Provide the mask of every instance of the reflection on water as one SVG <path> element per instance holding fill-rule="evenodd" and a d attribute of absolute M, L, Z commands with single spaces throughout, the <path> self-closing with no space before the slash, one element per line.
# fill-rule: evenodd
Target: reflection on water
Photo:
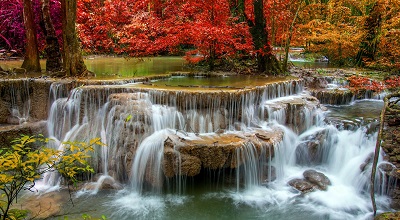
<path fill-rule="evenodd" d="M 383 100 L 357 100 L 348 105 L 337 106 L 331 105 L 333 106 L 328 106 L 329 112 L 326 118 L 333 118 L 343 120 L 348 120 L 352 121 L 361 119 L 366 121 L 370 121 L 377 118 L 380 114 L 383 107 Z"/>
<path fill-rule="evenodd" d="M 321 68 L 334 68 L 335 66 L 327 62 L 317 62 L 299 61 L 291 61 L 291 63 L 295 66 L 303 68 L 310 68 L 314 69 Z"/>
<path fill-rule="evenodd" d="M 279 82 L 290 79 L 290 77 L 272 77 L 258 76 L 236 75 L 231 75 L 229 76 L 207 77 L 195 77 L 175 76 L 165 79 L 156 80 L 151 83 L 153 86 L 160 87 L 177 87 L 210 88 L 216 87 L 221 88 L 225 87 L 228 88 L 245 88 L 249 87 L 262 86 L 271 83 Z"/>
<path fill-rule="evenodd" d="M 99 57 L 88 57 L 84 59 L 86 65 L 88 69 L 96 74 L 96 78 L 106 78 L 111 76 L 116 77 L 129 77 L 140 76 L 157 75 L 175 71 L 182 71 L 186 61 L 181 57 L 155 57 L 139 58 L 107 57 Z M 319 62 L 297 61 L 290 61 L 296 66 L 304 68 L 330 68 L 335 67 L 326 62 Z M 23 60 L 0 61 L 0 67 L 6 70 L 8 70 L 21 67 Z M 45 70 L 45 60 L 41 60 L 40 63 L 43 70 Z"/>
<path fill-rule="evenodd" d="M 143 76 L 164 74 L 170 72 L 175 71 L 179 71 L 183 70 L 183 65 L 186 63 L 182 57 L 162 57 L 144 58 L 140 59 L 136 58 L 106 57 L 98 57 L 91 59 L 86 59 L 85 63 L 88 69 L 96 74 L 98 78 L 113 76 L 128 77 Z"/>
<path fill-rule="evenodd" d="M 96 78 L 121 77 L 126 77 L 143 76 L 164 74 L 169 72 L 178 71 L 182 71 L 185 61 L 182 57 L 162 57 L 140 58 L 107 57 L 106 57 L 89 57 L 84 60 L 86 65 L 88 69 L 96 74 Z M 0 66 L 2 69 L 9 70 L 21 67 L 23 60 L 11 60 L 9 61 L 1 61 Z M 41 60 L 40 63 L 43 70 L 45 69 L 45 60 Z"/>

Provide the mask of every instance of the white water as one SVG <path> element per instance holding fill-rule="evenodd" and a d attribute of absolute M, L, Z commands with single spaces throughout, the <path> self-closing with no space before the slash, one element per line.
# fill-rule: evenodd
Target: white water
<path fill-rule="evenodd" d="M 288 113 L 281 101 L 299 97 L 283 97 L 297 92 L 277 86 L 277 91 L 263 91 L 261 97 L 254 93 L 244 93 L 239 100 L 227 101 L 209 98 L 202 104 L 194 97 L 186 99 L 185 107 L 180 106 L 176 97 L 168 97 L 168 101 L 162 101 L 167 94 L 154 91 L 149 94 L 128 93 L 123 95 L 128 101 L 114 101 L 110 99 L 102 104 L 98 101 L 89 102 L 93 97 L 80 91 L 75 91 L 70 99 L 59 99 L 54 102 L 48 124 L 51 137 L 61 141 L 68 140 L 90 139 L 99 135 L 108 146 L 92 156 L 99 159 L 94 162 L 95 169 L 106 177 L 128 182 L 125 190 L 119 192 L 107 205 L 115 218 L 143 218 L 170 219 L 163 214 L 175 217 L 172 210 L 186 205 L 203 204 L 197 199 L 184 194 L 172 195 L 163 194 L 162 187 L 167 181 L 163 174 L 162 167 L 164 142 L 170 134 L 181 134 L 184 138 L 196 137 L 195 133 L 211 133 L 224 126 L 229 132 L 251 131 L 255 127 L 268 130 L 275 126 L 280 127 L 284 132 L 284 140 L 274 145 L 275 157 L 263 157 L 269 149 L 265 147 L 259 156 L 252 143 L 247 143 L 241 148 L 236 149 L 236 156 L 239 162 L 242 157 L 246 162 L 235 173 L 236 182 L 235 187 L 227 187 L 216 193 L 208 193 L 200 196 L 200 200 L 211 201 L 224 201 L 231 205 L 218 204 L 222 209 L 235 207 L 239 210 L 245 206 L 249 216 L 248 209 L 256 209 L 257 217 L 261 219 L 274 213 L 279 220 L 286 216 L 290 219 L 299 219 L 295 212 L 287 215 L 290 209 L 299 210 L 312 215 L 312 219 L 365 219 L 371 214 L 372 210 L 369 200 L 369 183 L 370 167 L 361 172 L 360 166 L 374 150 L 376 134 L 367 135 L 365 126 L 354 130 L 339 130 L 334 126 L 324 122 L 325 113 L 318 107 L 300 109 L 296 112 L 291 108 L 290 117 L 304 117 L 304 122 L 300 125 L 293 124 L 290 129 L 286 125 Z M 332 182 L 327 191 L 317 191 L 304 195 L 287 185 L 288 181 L 295 178 L 302 178 L 302 173 L 310 168 L 324 173 Z M 317 140 L 319 147 L 313 162 L 307 156 L 310 152 L 295 150 L 301 144 L 314 141 L 313 137 L 323 134 L 324 139 Z M 379 210 L 387 210 L 387 199 L 383 193 L 377 199 Z M 267 173 L 268 179 L 272 178 L 272 167 L 276 168 L 276 181 L 265 183 L 261 177 L 261 173 Z M 56 177 L 45 177 L 48 184 L 57 184 Z M 177 177 L 179 186 L 185 185 L 185 178 Z M 378 191 L 383 192 L 387 191 L 388 186 L 383 184 Z M 129 154 L 134 155 L 133 160 L 129 162 Z M 198 107 L 201 105 L 210 106 L 209 108 Z M 276 103 L 282 106 L 276 109 Z M 100 189 L 95 186 L 95 193 Z M 180 191 L 186 187 L 179 187 Z M 268 112 L 267 118 L 264 112 Z"/>

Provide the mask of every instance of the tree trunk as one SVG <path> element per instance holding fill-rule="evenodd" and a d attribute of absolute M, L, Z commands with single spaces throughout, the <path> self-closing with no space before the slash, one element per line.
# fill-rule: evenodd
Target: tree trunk
<path fill-rule="evenodd" d="M 244 0 L 229 0 L 230 11 L 232 16 L 238 18 L 238 23 L 242 22 L 246 22 L 245 11 L 245 4 Z"/>
<path fill-rule="evenodd" d="M 371 186 L 370 189 L 370 196 L 372 204 L 374 217 L 375 215 L 376 217 L 377 208 L 375 198 L 375 181 L 377 165 L 379 157 L 381 145 L 384 126 L 384 120 L 386 112 L 386 109 L 388 106 L 389 99 L 390 95 L 384 98 L 384 106 L 382 109 L 380 117 L 380 125 L 378 133 L 378 135 L 375 148 L 373 161 L 371 174 L 370 181 Z"/>
<path fill-rule="evenodd" d="M 76 24 L 76 16 L 77 4 L 76 0 L 61 0 L 62 15 L 63 37 L 63 66 L 65 71 L 66 76 L 87 76 L 88 72 L 81 53 L 80 44 L 78 41 L 75 24 Z"/>
<path fill-rule="evenodd" d="M 57 72 L 62 70 L 62 66 L 60 48 L 53 23 L 50 14 L 49 0 L 42 0 L 42 10 L 45 27 L 46 33 L 46 50 L 45 48 L 47 58 L 46 63 L 46 71 L 53 72 Z"/>
<path fill-rule="evenodd" d="M 278 74 L 282 72 L 278 61 L 274 55 L 272 54 L 272 50 L 271 46 L 268 42 L 268 33 L 266 27 L 266 19 L 264 14 L 263 5 L 264 7 L 263 0 L 253 0 L 254 14 L 254 23 L 248 20 L 253 41 L 254 46 L 257 54 L 257 67 L 258 71 L 262 73 L 266 72 L 269 74 Z"/>
<path fill-rule="evenodd" d="M 303 2 L 302 0 L 301 0 L 295 14 L 292 22 L 289 28 L 289 34 L 286 40 L 285 51 L 285 57 L 283 63 L 283 71 L 287 71 L 288 70 L 287 65 L 288 65 L 289 51 L 291 39 L 293 34 L 293 30 L 295 22 L 298 16 L 299 11 Z"/>
<path fill-rule="evenodd" d="M 23 14 L 25 28 L 26 36 L 26 50 L 23 65 L 22 63 L 22 68 L 26 69 L 28 71 L 40 72 L 41 70 L 39 59 L 39 55 L 37 39 L 35 28 L 33 12 L 31 0 L 24 0 L 23 3 L 24 3 Z"/>

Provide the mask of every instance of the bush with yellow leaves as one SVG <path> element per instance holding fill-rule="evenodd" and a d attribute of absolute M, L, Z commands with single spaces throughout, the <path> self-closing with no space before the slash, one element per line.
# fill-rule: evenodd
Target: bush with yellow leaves
<path fill-rule="evenodd" d="M 93 151 L 95 146 L 103 146 L 99 138 L 92 139 L 89 143 L 83 142 L 63 142 L 64 150 L 57 150 L 46 147 L 46 145 L 50 140 L 41 136 L 29 136 L 23 135 L 11 142 L 11 147 L 4 149 L 0 149 L 0 219 L 4 220 L 9 219 L 20 219 L 25 217 L 26 213 L 20 210 L 16 210 L 10 209 L 22 189 L 32 190 L 35 185 L 35 181 L 41 178 L 44 173 L 56 171 L 60 173 L 68 182 L 72 181 L 73 183 L 77 183 L 77 175 L 80 173 L 95 172 L 88 163 L 89 153 Z"/>

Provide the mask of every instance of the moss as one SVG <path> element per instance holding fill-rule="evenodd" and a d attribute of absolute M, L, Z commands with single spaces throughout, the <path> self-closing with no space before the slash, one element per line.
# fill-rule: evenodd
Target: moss
<path fill-rule="evenodd" d="M 383 213 L 376 216 L 375 219 L 376 220 L 399 220 L 400 218 L 400 212 L 396 212 L 390 213 L 392 212 L 386 212 L 388 213 Z"/>

